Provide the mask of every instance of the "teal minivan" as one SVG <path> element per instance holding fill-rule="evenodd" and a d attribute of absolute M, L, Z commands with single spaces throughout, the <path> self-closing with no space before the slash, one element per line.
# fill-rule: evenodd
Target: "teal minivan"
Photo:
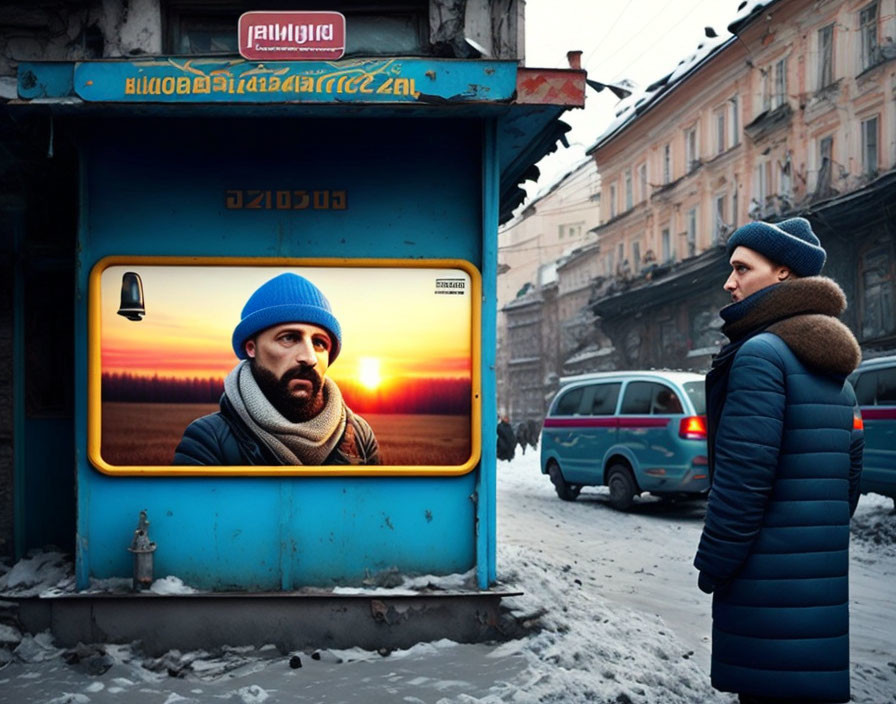
<path fill-rule="evenodd" d="M 629 509 L 636 495 L 646 492 L 663 497 L 704 496 L 709 490 L 706 430 L 704 376 L 696 373 L 663 371 L 627 371 L 588 374 L 561 379 L 561 386 L 551 403 L 543 425 L 541 441 L 541 471 L 549 476 L 560 499 L 574 501 L 584 485 L 607 485 L 611 505 L 620 510 Z"/>
<path fill-rule="evenodd" d="M 872 492 L 893 498 L 896 506 L 896 354 L 863 361 L 849 379 L 854 387 L 861 412 L 865 441 L 861 487 L 862 494 Z"/>

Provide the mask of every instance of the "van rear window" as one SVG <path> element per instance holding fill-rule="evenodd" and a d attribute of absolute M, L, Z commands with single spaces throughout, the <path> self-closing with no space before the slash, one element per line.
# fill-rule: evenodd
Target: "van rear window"
<path fill-rule="evenodd" d="M 684 382 L 683 387 L 694 407 L 696 415 L 706 415 L 705 381 L 695 381 L 693 382 Z"/>

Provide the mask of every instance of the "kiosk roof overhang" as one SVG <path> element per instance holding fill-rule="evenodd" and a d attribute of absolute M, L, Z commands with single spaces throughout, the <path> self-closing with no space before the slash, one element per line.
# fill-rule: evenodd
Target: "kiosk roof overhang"
<path fill-rule="evenodd" d="M 396 57 L 359 59 L 331 62 L 256 62 L 233 57 L 153 57 L 77 62 L 22 62 L 18 70 L 18 99 L 9 103 L 18 109 L 31 109 L 65 117 L 119 116 L 259 118 L 305 117 L 446 118 L 494 119 L 497 129 L 497 158 L 500 175 L 500 222 L 506 221 L 525 195 L 517 184 L 533 175 L 532 166 L 553 150 L 569 128 L 557 118 L 567 109 L 585 107 L 585 70 L 524 68 L 513 61 L 432 59 Z"/>

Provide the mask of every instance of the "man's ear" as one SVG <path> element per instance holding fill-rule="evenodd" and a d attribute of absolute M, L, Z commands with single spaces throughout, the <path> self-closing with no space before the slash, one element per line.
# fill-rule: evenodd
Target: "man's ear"
<path fill-rule="evenodd" d="M 779 267 L 777 274 L 778 281 L 780 282 L 791 278 L 792 274 L 791 270 L 787 267 Z"/>
<path fill-rule="evenodd" d="M 244 346 L 246 354 L 250 358 L 254 358 L 256 353 L 256 344 L 254 338 L 251 338 L 245 342 Z"/>

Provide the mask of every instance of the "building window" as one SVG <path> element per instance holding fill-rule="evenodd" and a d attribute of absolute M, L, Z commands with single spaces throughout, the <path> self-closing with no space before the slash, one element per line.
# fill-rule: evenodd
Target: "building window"
<path fill-rule="evenodd" d="M 878 3 L 875 2 L 862 9 L 859 14 L 859 24 L 861 47 L 861 62 L 862 70 L 865 70 L 875 65 L 879 60 L 878 31 Z"/>
<path fill-rule="evenodd" d="M 626 210 L 633 208 L 633 191 L 632 174 L 631 169 L 627 169 L 624 176 L 625 190 L 625 198 Z"/>
<path fill-rule="evenodd" d="M 697 129 L 696 126 L 685 131 L 685 147 L 687 171 L 689 172 L 695 169 L 699 164 L 698 158 L 699 159 L 697 147 Z"/>
<path fill-rule="evenodd" d="M 567 223 L 564 225 L 560 225 L 557 229 L 558 238 L 562 240 L 565 237 L 569 237 L 569 239 L 574 240 L 581 239 L 582 235 L 582 231 L 585 227 L 585 223 L 581 222 L 574 222 L 572 223 Z"/>
<path fill-rule="evenodd" d="M 738 197 L 737 184 L 735 183 L 734 187 L 734 191 L 732 195 L 732 206 L 731 223 L 730 223 L 732 230 L 737 227 L 738 219 Z"/>
<path fill-rule="evenodd" d="M 611 183 L 609 192 L 610 208 L 610 219 L 614 218 L 617 214 L 616 191 L 616 185 Z"/>
<path fill-rule="evenodd" d="M 715 151 L 717 155 L 723 153 L 726 148 L 726 119 L 725 108 L 716 111 L 714 115 L 715 125 Z"/>
<path fill-rule="evenodd" d="M 865 253 L 861 258 L 862 312 L 861 328 L 863 340 L 881 337 L 896 332 L 896 317 L 893 312 L 896 308 L 896 298 L 894 298 L 894 279 L 895 277 L 892 243 L 881 243 Z"/>
<path fill-rule="evenodd" d="M 648 196 L 647 163 L 642 163 L 639 168 L 640 196 L 642 200 L 647 200 Z"/>
<path fill-rule="evenodd" d="M 766 175 L 766 163 L 757 165 L 756 170 L 756 198 L 760 205 L 764 205 L 768 192 L 768 185 Z"/>
<path fill-rule="evenodd" d="M 726 231 L 726 214 L 725 212 L 726 198 L 725 194 L 715 197 L 714 204 L 713 244 L 719 243 L 721 235 Z"/>
<path fill-rule="evenodd" d="M 639 273 L 641 269 L 641 260 L 640 241 L 635 240 L 631 245 L 632 249 L 632 268 L 635 273 Z"/>
<path fill-rule="evenodd" d="M 625 249 L 624 242 L 620 242 L 618 245 L 618 263 L 620 267 L 624 264 L 625 260 Z"/>
<path fill-rule="evenodd" d="M 780 186 L 779 190 L 781 195 L 789 201 L 792 196 L 792 177 L 791 179 L 792 166 L 791 157 L 789 151 L 785 155 L 783 163 L 780 164 Z"/>
<path fill-rule="evenodd" d="M 772 89 L 771 88 L 771 68 L 761 69 L 761 102 L 762 108 L 761 112 L 768 112 L 771 108 Z"/>
<path fill-rule="evenodd" d="M 661 240 L 663 263 L 668 263 L 674 261 L 674 251 L 672 245 L 670 227 L 666 226 L 661 231 Z"/>
<path fill-rule="evenodd" d="M 878 120 L 877 116 L 861 122 L 861 142 L 862 164 L 863 174 L 871 176 L 876 176 L 878 169 Z"/>
<path fill-rule="evenodd" d="M 697 208 L 695 207 L 689 210 L 687 214 L 687 238 L 688 256 L 691 257 L 695 256 L 696 252 L 697 217 Z"/>
<path fill-rule="evenodd" d="M 818 88 L 822 89 L 833 83 L 833 39 L 834 25 L 832 24 L 818 30 Z"/>
<path fill-rule="evenodd" d="M 670 183 L 671 179 L 672 166 L 671 161 L 671 144 L 667 143 L 663 149 L 663 164 L 662 168 L 663 178 L 663 183 L 666 184 Z"/>
<path fill-rule="evenodd" d="M 819 143 L 819 166 L 817 179 L 816 192 L 816 196 L 824 196 L 830 194 L 832 187 L 832 162 L 833 140 L 833 136 L 828 136 L 821 139 Z"/>
<path fill-rule="evenodd" d="M 731 116 L 730 123 L 731 127 L 730 140 L 731 147 L 738 145 L 740 141 L 740 129 L 739 124 L 740 120 L 739 113 L 739 99 L 736 95 L 729 99 L 730 114 Z"/>
<path fill-rule="evenodd" d="M 787 102 L 787 60 L 786 57 L 776 62 L 774 69 L 774 93 L 772 101 L 772 108 L 779 107 Z"/>
<path fill-rule="evenodd" d="M 772 168 L 772 161 L 766 161 L 757 165 L 755 171 L 755 200 L 759 208 L 759 217 L 765 214 L 769 199 L 773 189 Z"/>

